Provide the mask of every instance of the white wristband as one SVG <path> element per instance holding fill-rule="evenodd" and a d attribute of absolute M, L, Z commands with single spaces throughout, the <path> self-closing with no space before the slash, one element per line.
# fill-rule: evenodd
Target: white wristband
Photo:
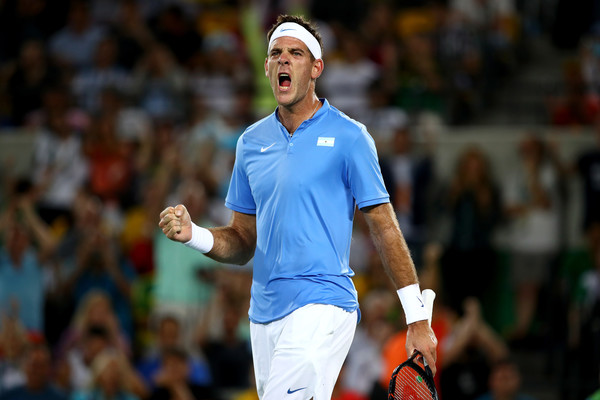
<path fill-rule="evenodd" d="M 407 325 L 422 320 L 428 320 L 429 316 L 423 301 L 419 285 L 420 284 L 416 283 L 404 287 L 398 290 L 397 291 L 399 297 L 405 314 Z"/>
<path fill-rule="evenodd" d="M 184 243 L 187 247 L 197 250 L 203 253 L 208 253 L 212 248 L 214 244 L 214 237 L 212 233 L 207 229 L 199 226 L 192 222 L 192 236 L 189 241 Z"/>

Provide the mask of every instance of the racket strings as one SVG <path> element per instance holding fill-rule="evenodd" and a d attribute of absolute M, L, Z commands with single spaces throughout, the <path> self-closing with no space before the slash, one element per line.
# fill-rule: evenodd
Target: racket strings
<path fill-rule="evenodd" d="M 394 399 L 410 400 L 427 399 L 432 399 L 432 395 L 431 391 L 421 376 L 415 371 L 409 368 L 403 368 L 396 377 L 396 382 L 394 392 Z"/>

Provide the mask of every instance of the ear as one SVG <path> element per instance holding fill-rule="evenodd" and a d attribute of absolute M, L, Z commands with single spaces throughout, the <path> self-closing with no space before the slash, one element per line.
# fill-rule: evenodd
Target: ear
<path fill-rule="evenodd" d="M 269 77 L 268 76 L 268 58 L 265 58 L 265 63 L 264 67 L 265 71 L 265 76 Z"/>
<path fill-rule="evenodd" d="M 313 62 L 313 67 L 311 73 L 311 77 L 313 80 L 318 78 L 322 73 L 324 69 L 324 63 L 322 59 L 318 59 Z"/>

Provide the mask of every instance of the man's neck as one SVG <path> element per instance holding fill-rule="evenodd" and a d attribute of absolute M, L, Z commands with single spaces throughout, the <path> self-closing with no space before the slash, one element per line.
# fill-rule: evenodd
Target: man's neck
<path fill-rule="evenodd" d="M 279 106 L 278 111 L 279 120 L 287 130 L 291 137 L 298 127 L 305 121 L 313 117 L 321 105 L 320 101 L 316 96 L 312 96 L 310 101 L 301 104 L 297 104 L 291 107 Z"/>

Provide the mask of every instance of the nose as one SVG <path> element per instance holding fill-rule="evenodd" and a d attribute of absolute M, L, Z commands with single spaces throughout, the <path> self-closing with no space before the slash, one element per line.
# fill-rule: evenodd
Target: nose
<path fill-rule="evenodd" d="M 281 65 L 285 65 L 289 64 L 289 60 L 288 56 L 284 53 L 282 53 L 279 58 L 278 61 L 279 64 Z"/>

